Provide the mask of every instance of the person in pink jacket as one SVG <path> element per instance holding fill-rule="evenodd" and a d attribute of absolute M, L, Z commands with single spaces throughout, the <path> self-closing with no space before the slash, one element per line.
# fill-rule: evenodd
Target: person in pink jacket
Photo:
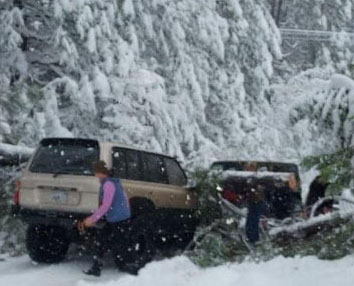
<path fill-rule="evenodd" d="M 97 229 L 94 244 L 94 249 L 93 264 L 91 268 L 83 273 L 95 276 L 100 276 L 102 265 L 102 259 L 105 251 L 113 241 L 113 238 L 122 239 L 128 227 L 131 214 L 129 200 L 122 187 L 119 179 L 110 177 L 110 173 L 104 161 L 98 161 L 92 166 L 96 177 L 100 180 L 99 201 L 99 208 L 90 216 L 78 223 L 78 230 L 83 231 L 87 228 L 93 227 L 97 222 L 101 220 L 105 221 L 105 226 L 101 229 Z"/>

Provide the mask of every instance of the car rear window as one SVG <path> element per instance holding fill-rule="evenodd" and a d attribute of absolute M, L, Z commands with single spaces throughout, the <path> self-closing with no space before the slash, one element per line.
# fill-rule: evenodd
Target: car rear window
<path fill-rule="evenodd" d="M 74 175 L 93 175 L 92 167 L 92 163 L 99 159 L 99 146 L 97 141 L 81 139 L 45 139 L 42 140 L 29 169 L 33 173 L 69 174 Z"/>

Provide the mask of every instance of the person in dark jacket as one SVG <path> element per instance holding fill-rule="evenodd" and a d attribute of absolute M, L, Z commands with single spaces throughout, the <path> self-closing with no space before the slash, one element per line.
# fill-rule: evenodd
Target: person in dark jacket
<path fill-rule="evenodd" d="M 307 197 L 305 206 L 306 206 L 308 212 L 310 212 L 311 207 L 319 200 L 325 197 L 325 194 L 327 189 L 330 184 L 331 183 L 326 182 L 321 176 L 317 176 L 312 182 L 309 189 L 309 193 Z M 322 204 L 318 210 L 317 214 L 322 213 L 327 213 L 333 206 L 333 200 L 326 202 Z"/>
<path fill-rule="evenodd" d="M 100 276 L 102 265 L 102 259 L 105 251 L 113 239 L 111 238 L 122 239 L 123 241 L 131 215 L 129 200 L 122 187 L 119 179 L 110 177 L 110 173 L 104 161 L 99 161 L 93 164 L 93 169 L 95 176 L 100 180 L 99 199 L 99 207 L 93 214 L 82 221 L 78 222 L 78 230 L 83 231 L 87 228 L 93 227 L 99 221 L 104 219 L 106 223 L 102 229 L 97 228 L 94 243 L 94 249 L 93 264 L 91 268 L 83 273 L 87 274 L 87 275 Z"/>
<path fill-rule="evenodd" d="M 279 187 L 275 186 L 273 179 L 271 186 L 265 180 L 259 179 L 252 183 L 253 186 L 248 196 L 248 212 L 246 220 L 246 235 L 249 242 L 254 243 L 258 241 L 260 237 L 259 232 L 260 234 L 259 226 L 261 217 L 271 214 L 276 218 L 281 220 L 289 217 L 294 209 L 295 205 L 293 194 L 297 186 L 297 182 L 294 176 L 291 175 L 286 183 Z"/>
<path fill-rule="evenodd" d="M 263 186 L 259 185 L 257 179 L 249 178 L 247 184 L 247 191 L 246 196 L 248 211 L 247 215 L 245 228 L 246 232 L 246 236 L 249 242 L 254 243 L 259 240 L 259 225 L 262 214 L 263 216 L 266 212 L 266 207 L 265 203 L 264 190 Z M 249 162 L 244 166 L 244 170 L 248 172 L 257 172 L 258 167 L 256 162 Z"/>
<path fill-rule="evenodd" d="M 264 197 L 264 191 L 262 186 L 256 186 L 256 188 L 252 188 L 249 193 L 247 200 L 248 200 L 248 210 L 245 227 L 246 231 L 246 236 L 249 242 L 254 243 L 259 240 L 259 226 L 261 217 L 266 214 L 267 210 Z"/>
<path fill-rule="evenodd" d="M 320 177 L 322 176 L 317 176 L 312 182 L 309 189 L 309 193 L 306 202 L 306 206 L 310 206 L 314 204 L 320 199 L 324 197 L 325 195 L 326 190 L 329 185 L 330 184 L 326 182 Z"/>

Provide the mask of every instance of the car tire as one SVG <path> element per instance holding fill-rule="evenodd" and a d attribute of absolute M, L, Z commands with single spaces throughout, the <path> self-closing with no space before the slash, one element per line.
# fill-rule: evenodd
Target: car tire
<path fill-rule="evenodd" d="M 29 255 L 32 260 L 39 263 L 57 263 L 63 260 L 67 253 L 70 243 L 66 233 L 65 229 L 55 226 L 48 226 L 38 224 L 40 225 L 30 225 L 27 230 L 26 243 L 26 247 Z"/>
<path fill-rule="evenodd" d="M 127 272 L 131 274 L 137 274 L 138 271 L 148 263 L 152 261 L 156 252 L 156 247 L 154 239 L 154 232 L 155 228 L 151 216 L 146 216 L 144 217 L 136 218 L 132 223 L 128 231 L 123 243 L 116 247 L 116 248 L 113 252 L 115 262 L 118 268 L 122 271 Z"/>

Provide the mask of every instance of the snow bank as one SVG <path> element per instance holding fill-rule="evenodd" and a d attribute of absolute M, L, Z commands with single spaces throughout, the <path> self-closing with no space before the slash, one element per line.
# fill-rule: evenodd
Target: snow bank
<path fill-rule="evenodd" d="M 329 286 L 338 285 L 345 286 L 353 285 L 354 274 L 353 272 L 354 256 L 335 261 L 322 261 L 314 257 L 298 258 L 286 258 L 280 257 L 265 263 L 246 262 L 241 264 L 232 264 L 206 269 L 199 268 L 184 256 L 152 263 L 141 270 L 138 276 L 132 276 L 116 272 L 113 267 L 104 269 L 102 278 L 92 278 L 83 276 L 81 269 L 88 266 L 88 262 L 68 262 L 57 265 L 47 266 L 31 264 L 28 258 L 24 257 L 13 259 L 9 259 L 4 262 L 0 262 L 0 286 L 21 286 L 25 285 L 48 286 L 52 285 L 71 286 L 93 286 L 97 285 L 104 286 L 152 286 L 178 286 L 216 286 L 264 286 L 268 285 L 277 286 L 293 286 L 314 285 Z"/>

